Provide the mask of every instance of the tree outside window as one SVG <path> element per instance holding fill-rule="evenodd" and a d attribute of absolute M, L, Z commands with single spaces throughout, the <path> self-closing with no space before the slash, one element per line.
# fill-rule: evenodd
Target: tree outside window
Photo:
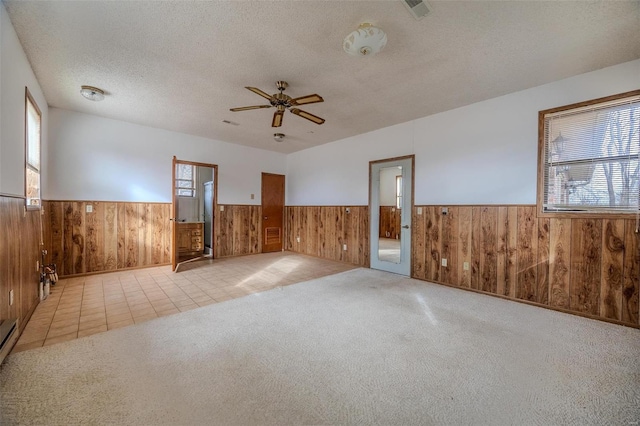
<path fill-rule="evenodd" d="M 640 135 L 640 94 L 634 93 L 605 100 L 549 113 L 541 112 L 541 117 L 544 121 L 543 148 L 544 161 L 543 208 L 545 212 L 580 211 L 634 213 L 638 211 L 639 179 L 640 166 L 639 159 Z"/>

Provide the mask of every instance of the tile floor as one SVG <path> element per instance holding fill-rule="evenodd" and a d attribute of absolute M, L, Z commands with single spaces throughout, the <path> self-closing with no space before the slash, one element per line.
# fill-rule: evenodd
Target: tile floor
<path fill-rule="evenodd" d="M 181 266 L 178 273 L 172 272 L 169 266 L 165 266 L 62 279 L 53 287 L 50 296 L 39 304 L 13 350 L 17 352 L 70 340 L 146 321 L 155 318 L 174 314 L 281 286 L 288 285 L 352 269 L 357 266 L 287 252 L 272 253 L 194 262 Z"/>

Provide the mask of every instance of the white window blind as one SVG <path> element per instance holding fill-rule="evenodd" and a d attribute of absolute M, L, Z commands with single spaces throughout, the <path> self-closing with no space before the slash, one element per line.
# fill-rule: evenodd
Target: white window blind
<path fill-rule="evenodd" d="M 402 207 L 402 200 L 403 196 L 402 191 L 402 176 L 396 176 L 396 207 L 399 211 Z"/>
<path fill-rule="evenodd" d="M 195 184 L 195 167 L 190 164 L 180 164 L 176 164 L 176 174 L 175 183 L 176 195 L 180 196 L 191 197 L 196 197 Z"/>
<path fill-rule="evenodd" d="M 544 169 L 543 207 L 546 212 L 579 211 L 634 213 L 638 212 L 639 192 L 640 108 L 640 94 L 610 101 L 548 114 L 544 114 L 544 142 L 543 153 Z"/>
<path fill-rule="evenodd" d="M 26 112 L 25 116 L 26 122 L 26 186 L 26 202 L 27 206 L 32 207 L 40 206 L 40 162 L 41 140 L 41 115 L 39 110 L 27 93 L 26 98 Z"/>

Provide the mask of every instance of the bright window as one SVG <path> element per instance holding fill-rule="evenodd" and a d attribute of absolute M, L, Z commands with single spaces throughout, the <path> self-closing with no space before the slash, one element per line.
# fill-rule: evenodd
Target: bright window
<path fill-rule="evenodd" d="M 543 212 L 588 212 L 633 213 L 638 212 L 639 178 L 640 116 L 640 91 L 639 91 L 541 112 L 539 117 L 541 121 L 540 149 L 541 199 Z"/>
<path fill-rule="evenodd" d="M 26 183 L 25 187 L 27 208 L 37 208 L 41 205 L 40 182 L 41 165 L 40 164 L 41 140 L 41 113 L 36 103 L 27 89 L 26 94 L 25 122 L 26 124 L 25 134 L 26 142 L 26 172 L 25 179 Z"/>
<path fill-rule="evenodd" d="M 402 206 L 402 176 L 396 176 L 396 208 L 401 210 Z"/>
<path fill-rule="evenodd" d="M 176 174 L 175 183 L 176 195 L 180 196 L 189 197 L 196 197 L 195 184 L 195 166 L 190 164 L 186 164 L 178 163 L 176 166 Z"/>

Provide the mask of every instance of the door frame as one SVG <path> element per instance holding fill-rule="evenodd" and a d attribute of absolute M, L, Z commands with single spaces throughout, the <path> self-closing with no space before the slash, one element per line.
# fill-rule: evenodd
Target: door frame
<path fill-rule="evenodd" d="M 170 220 L 171 226 L 171 252 L 172 271 L 176 271 L 179 264 L 177 261 L 178 258 L 176 246 L 177 242 L 177 229 L 176 225 L 178 214 L 178 208 L 177 197 L 175 189 L 176 169 L 176 164 L 188 164 L 200 167 L 207 167 L 213 169 L 213 179 L 214 183 L 213 194 L 213 198 L 212 239 L 212 258 L 215 258 L 216 242 L 215 236 L 217 228 L 215 224 L 217 216 L 218 186 L 218 165 L 207 163 L 196 162 L 177 159 L 174 155 L 172 161 L 172 174 L 171 185 L 172 203 Z"/>
<path fill-rule="evenodd" d="M 409 251 L 406 255 L 406 259 L 408 263 L 408 271 L 402 271 L 400 266 L 394 269 L 393 265 L 403 265 L 387 262 L 389 265 L 388 271 L 411 277 L 412 273 L 412 255 L 414 247 L 414 242 L 412 237 L 413 229 L 413 216 L 415 193 L 415 154 L 389 158 L 371 161 L 369 163 L 369 215 L 370 237 L 370 246 L 369 267 L 373 269 L 374 257 L 378 255 L 374 250 L 374 245 L 378 248 L 378 241 L 374 236 L 379 236 L 379 201 L 377 206 L 378 212 L 378 221 L 374 221 L 374 209 L 372 197 L 373 181 L 373 167 L 385 163 L 391 163 L 409 160 L 411 161 L 411 167 L 410 186 L 411 190 L 410 205 L 410 211 L 405 213 L 400 213 L 405 216 L 405 220 L 401 220 L 401 226 L 409 225 L 407 234 L 410 240 Z M 401 249 L 401 256 L 404 254 Z"/>

